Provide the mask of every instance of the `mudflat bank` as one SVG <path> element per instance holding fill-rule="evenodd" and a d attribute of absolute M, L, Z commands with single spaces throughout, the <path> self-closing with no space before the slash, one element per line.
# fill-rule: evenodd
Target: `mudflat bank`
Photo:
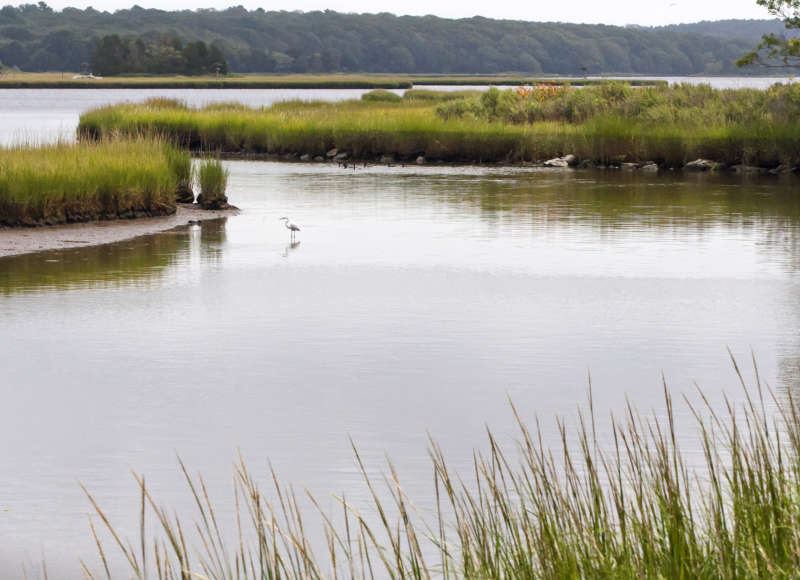
<path fill-rule="evenodd" d="M 177 212 L 171 215 L 160 217 L 90 222 L 32 228 L 8 228 L 0 227 L 0 258 L 10 256 L 42 251 L 98 245 L 117 242 L 140 236 L 162 232 L 195 221 L 200 221 L 235 215 L 240 211 L 234 208 L 221 210 L 205 210 L 194 204 L 177 204 Z"/>

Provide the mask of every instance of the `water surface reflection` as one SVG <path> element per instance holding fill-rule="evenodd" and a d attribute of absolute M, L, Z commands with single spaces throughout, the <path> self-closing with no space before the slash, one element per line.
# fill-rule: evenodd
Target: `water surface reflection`
<path fill-rule="evenodd" d="M 209 264 L 220 261 L 225 237 L 225 223 L 227 218 L 205 221 L 201 224 L 182 227 L 160 234 L 143 236 L 119 243 L 43 252 L 0 258 L 0 293 L 8 295 L 18 292 L 31 292 L 45 290 L 72 290 L 110 288 L 125 286 L 137 286 L 143 289 L 150 285 L 160 285 L 177 264 L 189 265 L 199 262 Z"/>
<path fill-rule="evenodd" d="M 85 524 L 86 502 L 73 481 L 84 481 L 124 529 L 135 534 L 137 497 L 128 469 L 144 472 L 156 497 L 180 510 L 189 506 L 174 460 L 177 451 L 192 469 L 202 471 L 214 497 L 228 498 L 232 461 L 240 448 L 258 477 L 267 478 L 267 457 L 282 477 L 326 498 L 329 491 L 345 492 L 356 505 L 367 501 L 347 440 L 352 435 L 370 469 L 379 470 L 386 452 L 392 457 L 408 493 L 424 508 L 431 504 L 430 467 L 425 454 L 427 429 L 459 470 L 468 474 L 473 448 L 481 444 L 486 423 L 506 442 L 515 434 L 506 396 L 511 395 L 526 420 L 540 415 L 548 443 L 558 440 L 551 418 L 571 413 L 586 396 L 586 372 L 591 369 L 597 413 L 604 418 L 630 400 L 644 410 L 662 408 L 661 371 L 676 391 L 689 391 L 696 379 L 717 402 L 723 392 L 736 399 L 740 393 L 726 357 L 726 347 L 745 360 L 754 349 L 763 378 L 779 389 L 797 389 L 800 214 L 795 180 L 437 167 L 371 167 L 353 172 L 328 166 L 231 161 L 230 199 L 245 211 L 232 218 L 114 245 L 0 260 L 0 311 L 2 494 L 0 573 L 44 548 L 53 570 L 63 571 L 93 550 Z M 277 217 L 286 215 L 302 228 L 293 244 Z M 692 430 L 679 431 L 685 445 L 695 444 Z"/>

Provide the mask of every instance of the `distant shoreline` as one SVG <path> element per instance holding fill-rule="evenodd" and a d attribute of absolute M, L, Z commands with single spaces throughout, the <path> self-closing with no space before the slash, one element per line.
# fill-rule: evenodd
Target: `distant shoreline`
<path fill-rule="evenodd" d="M 415 86 L 485 86 L 490 85 L 515 86 L 538 84 L 588 86 L 607 83 L 609 78 L 543 77 L 519 75 L 488 75 L 474 76 L 440 75 L 421 76 L 405 75 L 246 75 L 219 78 L 209 77 L 155 76 L 106 77 L 73 79 L 74 73 L 12 73 L 0 76 L 0 89 L 409 89 Z M 666 83 L 665 81 L 631 78 L 624 81 L 634 86 L 652 86 Z"/>

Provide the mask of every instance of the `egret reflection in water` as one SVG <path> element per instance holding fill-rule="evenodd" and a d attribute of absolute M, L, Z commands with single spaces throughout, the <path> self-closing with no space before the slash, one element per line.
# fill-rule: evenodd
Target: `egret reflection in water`
<path fill-rule="evenodd" d="M 282 257 L 287 258 L 288 258 L 289 254 L 289 253 L 294 251 L 298 248 L 301 243 L 300 241 L 294 241 L 292 242 L 291 242 L 287 245 L 282 253 Z"/>

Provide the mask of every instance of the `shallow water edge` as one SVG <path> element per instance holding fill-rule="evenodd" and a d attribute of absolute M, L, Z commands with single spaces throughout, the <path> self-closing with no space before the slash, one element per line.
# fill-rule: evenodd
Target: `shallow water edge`
<path fill-rule="evenodd" d="M 193 204 L 178 204 L 176 213 L 168 216 L 122 220 L 114 220 L 25 228 L 0 228 L 0 258 L 37 252 L 99 245 L 118 242 L 141 236 L 159 233 L 195 222 L 226 217 L 238 214 L 239 209 L 215 210 L 203 210 Z"/>

